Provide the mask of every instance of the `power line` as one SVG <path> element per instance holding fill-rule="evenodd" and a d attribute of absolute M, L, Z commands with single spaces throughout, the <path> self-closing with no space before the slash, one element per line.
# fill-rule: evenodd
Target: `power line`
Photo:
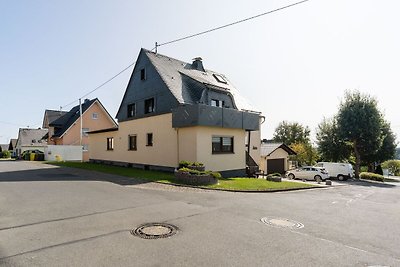
<path fill-rule="evenodd" d="M 231 26 L 251 20 L 259 17 L 283 10 L 309 1 L 311 0 L 304 0 L 272 10 L 263 13 L 250 17 L 243 19 L 227 24 L 217 27 L 198 33 L 187 36 L 170 41 L 159 44 L 156 41 L 156 46 L 151 50 L 153 51 L 154 49 L 157 53 L 157 47 L 163 46 L 166 45 L 184 40 L 191 38 L 208 33 L 225 28 Z M 115 75 L 106 81 L 87 93 L 80 98 L 77 99 L 65 105 L 59 107 L 61 108 L 61 109 L 71 105 L 76 102 L 94 92 L 113 80 L 137 62 L 133 62 L 125 68 Z"/>
<path fill-rule="evenodd" d="M 115 75 L 104 82 L 95 88 L 79 98 L 67 104 L 60 107 L 61 109 L 66 107 L 69 106 L 77 101 L 79 101 L 79 99 L 81 99 L 89 95 L 102 87 L 107 84 L 120 75 L 128 69 L 137 62 L 133 62 L 130 64 L 122 70 Z"/>
<path fill-rule="evenodd" d="M 253 19 L 273 13 L 279 11 L 298 5 L 307 2 L 311 0 L 304 0 L 272 10 L 263 13 L 250 17 L 243 19 L 227 24 L 194 34 L 183 37 L 170 41 L 158 44 L 159 43 L 156 43 L 156 47 L 151 50 L 157 50 L 157 47 L 163 46 L 169 44 L 181 41 L 187 39 L 191 38 L 208 33 L 225 28 L 231 26 L 248 21 Z"/>

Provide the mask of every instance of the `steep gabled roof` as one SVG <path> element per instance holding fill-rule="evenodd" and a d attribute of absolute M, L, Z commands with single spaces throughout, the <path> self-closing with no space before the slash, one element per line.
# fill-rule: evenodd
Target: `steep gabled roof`
<path fill-rule="evenodd" d="M 9 150 L 8 149 L 9 144 L 0 144 L 0 152 L 5 151 Z"/>
<path fill-rule="evenodd" d="M 47 125 L 51 125 L 50 124 L 64 115 L 68 113 L 68 111 L 52 110 L 45 110 L 44 119 L 43 118 L 43 123 L 42 127 L 44 128 L 48 126 Z M 46 126 L 45 123 L 47 117 L 47 124 Z"/>
<path fill-rule="evenodd" d="M 269 156 L 275 151 L 280 148 L 284 150 L 290 155 L 296 155 L 296 152 L 294 151 L 289 147 L 283 143 L 262 143 L 260 148 L 261 156 Z"/>
<path fill-rule="evenodd" d="M 254 108 L 250 105 L 246 99 L 241 96 L 239 92 L 224 74 L 209 70 L 201 71 L 195 68 L 193 64 L 184 62 L 167 56 L 152 52 L 143 48 L 140 53 L 145 53 L 171 92 L 180 104 L 194 104 L 186 96 L 191 95 L 190 87 L 186 85 L 184 79 L 181 77 L 185 76 L 190 78 L 201 85 L 210 89 L 223 91 L 225 93 L 232 95 L 236 108 L 240 110 L 250 110 L 254 111 Z M 221 77 L 224 82 L 219 81 L 217 80 Z"/>
<path fill-rule="evenodd" d="M 19 131 L 17 143 L 21 146 L 28 145 L 45 145 L 48 143 L 42 138 L 48 133 L 48 129 L 40 129 L 20 128 Z"/>
<path fill-rule="evenodd" d="M 142 48 L 138 57 L 137 62 L 141 61 L 142 57 L 147 57 L 150 62 L 168 89 L 180 105 L 181 104 L 195 104 L 200 103 L 207 104 L 202 102 L 202 93 L 207 89 L 224 93 L 232 97 L 233 107 L 239 110 L 254 111 L 255 110 L 233 85 L 225 75 L 214 71 L 208 70 L 203 68 L 201 63 L 201 68 L 197 68 L 193 63 L 189 63 L 150 51 Z M 128 93 L 133 75 L 136 71 L 137 65 L 135 65 L 121 104 L 117 113 L 117 118 L 119 115 Z"/>
<path fill-rule="evenodd" d="M 54 133 L 53 137 L 61 137 L 73 124 L 75 122 L 79 119 L 80 115 L 80 106 L 78 105 L 76 106 L 75 106 L 68 112 L 51 123 L 49 125 L 53 127 L 57 128 Z M 83 113 L 95 102 L 99 100 L 96 98 L 91 100 L 87 100 L 82 103 L 82 113 Z"/>

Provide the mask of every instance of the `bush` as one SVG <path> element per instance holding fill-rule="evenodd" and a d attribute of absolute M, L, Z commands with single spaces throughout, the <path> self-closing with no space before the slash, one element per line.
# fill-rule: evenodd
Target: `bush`
<path fill-rule="evenodd" d="M 394 175 L 400 175 L 400 160 L 389 160 L 382 163 L 382 167 L 386 169 L 389 169 L 390 173 L 392 173 Z"/>
<path fill-rule="evenodd" d="M 204 164 L 200 162 L 194 162 L 182 160 L 182 161 L 179 162 L 179 168 L 180 168 L 187 167 L 185 168 L 192 166 L 200 167 L 204 166 Z"/>
<path fill-rule="evenodd" d="M 222 177 L 222 175 L 218 172 L 210 172 L 210 173 L 213 177 L 217 179 L 221 179 Z"/>
<path fill-rule="evenodd" d="M 11 152 L 6 150 L 7 151 L 4 151 L 0 152 L 1 153 L 1 157 L 4 158 L 10 158 L 11 156 Z"/>
<path fill-rule="evenodd" d="M 363 179 L 368 180 L 379 181 L 383 182 L 384 181 L 384 177 L 382 175 L 368 172 L 363 172 L 361 173 L 360 174 L 360 178 Z"/>
<path fill-rule="evenodd" d="M 207 174 L 212 176 L 217 179 L 221 179 L 222 177 L 220 173 L 219 172 L 207 171 L 201 171 L 193 169 L 188 168 L 186 167 L 182 167 L 184 168 L 179 168 L 178 171 L 185 172 L 187 172 L 194 175 L 205 175 Z"/>

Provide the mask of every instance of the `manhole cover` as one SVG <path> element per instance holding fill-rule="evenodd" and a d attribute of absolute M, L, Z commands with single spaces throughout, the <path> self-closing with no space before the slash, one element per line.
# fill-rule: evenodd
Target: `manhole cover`
<path fill-rule="evenodd" d="M 302 223 L 295 221 L 287 219 L 281 218 L 269 218 L 265 217 L 261 219 L 262 222 L 268 225 L 284 228 L 295 229 L 299 229 L 304 227 L 304 225 Z"/>
<path fill-rule="evenodd" d="M 131 230 L 131 234 L 145 239 L 155 239 L 169 237 L 177 233 L 178 228 L 175 226 L 170 224 L 162 223 L 148 223 L 140 226 L 133 230 Z"/>

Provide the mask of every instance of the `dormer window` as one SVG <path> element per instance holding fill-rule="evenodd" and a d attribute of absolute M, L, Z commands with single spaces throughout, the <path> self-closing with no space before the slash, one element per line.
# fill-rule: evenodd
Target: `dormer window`
<path fill-rule="evenodd" d="M 140 77 L 142 81 L 146 80 L 146 72 L 145 68 L 142 68 L 140 71 Z"/>
<path fill-rule="evenodd" d="M 225 78 L 221 75 L 217 74 L 213 74 L 214 78 L 220 83 L 228 84 L 227 83 L 227 82 Z"/>
<path fill-rule="evenodd" d="M 211 102 L 211 106 L 218 107 L 224 107 L 224 101 L 220 100 L 212 99 Z"/>

